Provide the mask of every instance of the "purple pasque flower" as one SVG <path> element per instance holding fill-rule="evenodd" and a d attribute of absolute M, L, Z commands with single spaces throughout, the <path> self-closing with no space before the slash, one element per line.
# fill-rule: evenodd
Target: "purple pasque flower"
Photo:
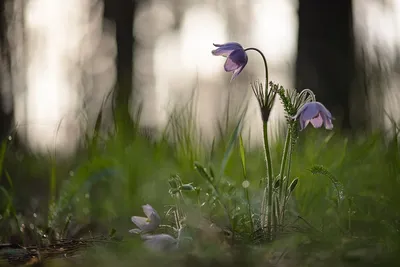
<path fill-rule="evenodd" d="M 324 124 L 325 128 L 331 130 L 333 127 L 332 121 L 333 117 L 329 111 L 324 105 L 319 102 L 308 102 L 301 107 L 293 118 L 295 120 L 299 118 L 300 124 L 300 130 L 302 130 L 311 122 L 314 128 L 320 128 Z"/>
<path fill-rule="evenodd" d="M 138 216 L 132 216 L 131 218 L 132 222 L 139 228 L 133 229 L 132 229 L 128 232 L 132 233 L 141 234 L 155 231 L 159 226 L 161 221 L 160 217 L 156 211 L 151 205 L 147 204 L 142 206 L 144 212 L 147 218 Z"/>
<path fill-rule="evenodd" d="M 144 240 L 144 245 L 149 249 L 155 251 L 162 251 L 164 252 L 176 250 L 178 247 L 178 240 L 171 236 L 167 234 L 158 234 L 154 235 L 142 235 L 142 239 Z"/>
<path fill-rule="evenodd" d="M 218 49 L 212 50 L 212 54 L 216 56 L 222 56 L 227 58 L 225 63 L 224 68 L 226 72 L 233 72 L 231 79 L 231 81 L 239 75 L 246 65 L 248 61 L 248 57 L 246 52 L 240 44 L 235 42 L 229 42 L 224 44 L 212 44 Z"/>

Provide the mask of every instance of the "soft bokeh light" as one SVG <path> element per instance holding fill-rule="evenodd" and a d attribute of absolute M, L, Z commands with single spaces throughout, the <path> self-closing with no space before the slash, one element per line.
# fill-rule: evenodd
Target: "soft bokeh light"
<path fill-rule="evenodd" d="M 27 3 L 25 11 L 26 54 L 27 64 L 25 75 L 26 79 L 26 93 L 16 95 L 16 109 L 26 105 L 26 113 L 16 113 L 16 120 L 20 127 L 20 132 L 26 135 L 27 140 L 31 147 L 46 152 L 54 150 L 54 146 L 63 152 L 70 153 L 74 151 L 81 135 L 81 128 L 87 123 L 82 123 L 82 113 L 90 116 L 90 108 L 83 110 L 83 102 L 89 93 L 95 93 L 97 101 L 97 106 L 104 96 L 110 89 L 115 79 L 114 61 L 115 55 L 115 41 L 103 34 L 102 19 L 102 6 L 100 1 L 94 8 L 92 0 L 71 0 L 60 5 L 60 2 L 51 0 L 32 0 Z M 102 83 L 97 83 L 100 77 Z"/>
<path fill-rule="evenodd" d="M 181 47 L 180 47 L 183 66 L 186 72 L 190 73 L 192 77 L 197 74 L 199 79 L 211 79 L 219 76 L 224 71 L 221 67 L 221 60 L 217 60 L 211 56 L 211 49 L 215 48 L 211 45 L 214 43 L 221 43 L 229 41 L 226 34 L 227 31 L 226 24 L 223 17 L 210 5 L 195 5 L 186 11 L 183 17 L 181 35 Z"/>
<path fill-rule="evenodd" d="M 400 98 L 400 88 L 399 86 L 400 78 L 396 71 L 398 63 L 398 58 L 400 51 L 400 2 L 396 0 L 382 1 L 366 0 L 353 0 L 355 37 L 357 38 L 357 48 L 365 51 L 365 55 L 369 63 L 379 65 L 385 79 L 378 84 L 374 84 L 374 88 L 370 88 L 369 93 L 370 96 L 369 101 L 371 118 L 373 122 L 373 126 L 392 128 L 391 118 L 399 122 L 400 118 L 400 112 L 399 108 Z"/>
<path fill-rule="evenodd" d="M 297 1 L 284 0 L 224 1 L 199 3 L 191 2 L 178 3 L 164 0 L 145 1 L 138 7 L 134 22 L 134 33 L 136 40 L 134 63 L 134 88 L 138 93 L 134 102 L 144 100 L 143 124 L 158 128 L 165 125 L 169 114 L 175 105 L 185 104 L 189 100 L 193 90 L 197 89 L 198 124 L 211 136 L 215 134 L 215 120 L 220 118 L 228 100 L 228 91 L 232 99 L 239 98 L 235 105 L 248 101 L 243 97 L 250 89 L 249 80 L 264 78 L 264 71 L 261 58 L 253 52 L 249 53 L 250 61 L 240 78 L 229 85 L 230 75 L 223 71 L 224 59 L 211 56 L 212 44 L 233 41 L 241 42 L 245 46 L 255 46 L 265 52 L 269 63 L 270 79 L 287 87 L 294 87 L 294 72 L 297 44 Z M 12 47 L 13 59 L 13 84 L 15 116 L 21 135 L 26 137 L 30 145 L 42 151 L 46 151 L 55 145 L 61 149 L 71 152 L 75 149 L 83 130 L 92 123 L 103 100 L 115 83 L 115 65 L 116 49 L 114 25 L 108 24 L 103 18 L 103 2 L 93 0 L 71 0 L 62 2 L 53 0 L 32 0 L 24 2 L 17 0 L 13 3 L 18 11 L 25 4 L 25 13 L 15 12 L 14 21 L 9 30 L 11 43 L 18 44 Z M 394 68 L 396 56 L 399 51 L 400 1 L 374 1 L 354 0 L 354 16 L 357 46 L 367 48 L 369 60 L 373 62 L 384 61 L 389 70 Z M 391 90 L 385 92 L 384 105 L 388 113 L 399 119 L 397 107 L 399 102 L 398 78 L 392 71 L 385 86 Z M 260 141 L 261 125 L 256 101 L 250 97 L 250 105 L 246 122 L 246 132 L 251 133 L 250 139 Z M 283 117 L 279 102 L 271 113 L 273 124 L 270 134 L 279 137 L 279 127 Z M 25 35 L 21 29 L 22 15 L 25 20 Z M 6 98 L 10 95 L 6 85 L 2 91 Z M 384 57 L 375 55 L 376 46 Z M 372 118 L 376 121 L 382 120 L 382 115 Z"/>

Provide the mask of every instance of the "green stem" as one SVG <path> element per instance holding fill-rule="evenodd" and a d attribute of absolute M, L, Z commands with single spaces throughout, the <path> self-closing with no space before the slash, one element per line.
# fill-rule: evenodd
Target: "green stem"
<path fill-rule="evenodd" d="M 273 228 L 273 231 L 271 231 L 271 237 L 270 235 L 271 240 L 276 236 L 278 228 L 278 222 L 279 218 L 276 216 L 278 216 L 277 211 L 277 205 L 273 205 L 272 208 L 273 209 L 272 212 L 273 226 L 272 224 Z M 276 201 L 278 200 L 276 199 L 275 199 Z M 278 204 L 277 202 L 276 204 Z"/>
<path fill-rule="evenodd" d="M 271 238 L 272 228 L 272 217 L 273 213 L 272 208 L 272 181 L 273 177 L 271 153 L 269 148 L 268 135 L 268 121 L 263 120 L 264 149 L 265 158 L 268 176 L 267 179 L 268 183 L 268 187 L 265 185 L 262 203 L 261 206 L 261 219 L 262 227 L 264 227 L 266 223 L 266 217 L 268 217 L 267 221 L 267 225 L 268 237 Z M 260 54 L 262 58 L 264 63 L 265 73 L 265 91 L 264 95 L 263 104 L 267 104 L 268 98 L 267 100 L 268 94 L 268 64 L 263 52 L 255 47 L 246 48 L 244 51 L 248 51 L 252 50 Z M 268 206 L 266 215 L 265 213 L 265 207 L 266 203 Z"/>
<path fill-rule="evenodd" d="M 272 227 L 272 216 L 273 218 L 272 201 L 273 177 L 272 162 L 268 138 L 268 127 L 267 122 L 263 122 L 263 128 L 264 150 L 267 168 L 268 176 L 267 178 L 268 184 L 264 191 L 264 194 L 263 199 L 265 204 L 266 202 L 268 207 L 267 210 L 267 215 L 268 217 L 267 222 L 267 226 L 268 236 L 271 237 Z M 265 211 L 266 210 L 262 210 L 260 213 L 265 214 Z M 264 214 L 264 219 L 263 221 L 265 226 L 265 216 Z"/>
<path fill-rule="evenodd" d="M 247 188 L 243 189 L 245 190 L 245 194 L 247 203 L 249 216 L 250 220 L 251 233 L 255 232 L 254 231 L 254 227 L 252 215 L 251 208 L 249 193 Z"/>
<path fill-rule="evenodd" d="M 273 175 L 271 154 L 270 151 L 268 137 L 268 121 L 263 118 L 263 133 L 264 149 L 268 178 L 267 176 L 268 186 L 269 187 L 265 186 L 264 190 L 261 208 L 262 227 L 264 227 L 266 223 L 265 224 L 266 215 L 268 217 L 267 222 L 267 236 L 272 239 L 272 221 L 273 215 L 272 204 L 273 206 L 272 197 Z M 252 50 L 260 54 L 263 60 L 264 65 L 265 69 L 265 90 L 263 102 L 263 106 L 268 104 L 268 66 L 266 58 L 262 51 L 256 48 L 250 47 L 243 50 L 248 51 Z M 267 215 L 265 212 L 265 203 L 268 206 L 267 211 Z"/>
<path fill-rule="evenodd" d="M 280 169 L 280 182 L 279 187 L 280 185 L 279 194 L 279 200 L 282 201 L 283 188 L 284 188 L 283 180 L 285 175 L 285 170 L 287 159 L 289 148 L 291 136 L 290 130 L 290 126 L 287 133 L 285 142 L 284 147 Z M 286 178 L 289 179 L 289 177 Z"/>
<path fill-rule="evenodd" d="M 289 147 L 288 165 L 287 172 L 286 176 L 287 178 L 285 182 L 284 188 L 285 188 L 284 196 L 284 200 L 282 210 L 281 209 L 282 217 L 281 222 L 283 227 L 284 222 L 285 212 L 287 201 L 287 197 L 289 181 L 290 180 L 291 164 L 292 158 L 293 148 L 295 144 L 291 142 L 290 141 L 291 145 Z M 291 124 L 289 130 L 290 130 L 292 126 Z"/>

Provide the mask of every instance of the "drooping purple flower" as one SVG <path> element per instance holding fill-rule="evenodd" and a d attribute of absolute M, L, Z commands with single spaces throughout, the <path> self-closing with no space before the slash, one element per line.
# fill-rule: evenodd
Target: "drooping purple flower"
<path fill-rule="evenodd" d="M 147 218 L 138 216 L 132 216 L 131 219 L 132 221 L 138 228 L 130 230 L 129 232 L 132 233 L 141 234 L 155 231 L 158 227 L 159 226 L 161 221 L 160 217 L 156 211 L 151 205 L 147 204 L 142 206 L 144 212 Z"/>
<path fill-rule="evenodd" d="M 301 107 L 293 118 L 294 120 L 299 119 L 300 123 L 300 130 L 302 130 L 311 122 L 314 128 L 320 128 L 323 124 L 326 129 L 332 129 L 333 127 L 332 120 L 332 116 L 328 109 L 322 104 L 319 102 L 308 102 Z"/>
<path fill-rule="evenodd" d="M 231 81 L 239 75 L 246 65 L 248 61 L 248 57 L 245 51 L 242 46 L 238 43 L 234 42 L 230 42 L 223 44 L 212 44 L 218 49 L 212 50 L 212 54 L 216 56 L 222 56 L 227 58 L 225 63 L 224 68 L 226 72 L 233 72 L 231 79 Z"/>

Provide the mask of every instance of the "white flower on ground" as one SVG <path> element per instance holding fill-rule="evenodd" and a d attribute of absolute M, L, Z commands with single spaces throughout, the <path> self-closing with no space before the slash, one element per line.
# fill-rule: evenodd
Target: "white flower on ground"
<path fill-rule="evenodd" d="M 131 218 L 132 222 L 139 228 L 132 229 L 128 232 L 138 234 L 142 234 L 155 231 L 159 226 L 161 221 L 160 217 L 156 211 L 151 205 L 147 204 L 142 206 L 143 210 L 143 211 L 147 217 L 148 218 L 137 216 L 132 216 Z"/>

